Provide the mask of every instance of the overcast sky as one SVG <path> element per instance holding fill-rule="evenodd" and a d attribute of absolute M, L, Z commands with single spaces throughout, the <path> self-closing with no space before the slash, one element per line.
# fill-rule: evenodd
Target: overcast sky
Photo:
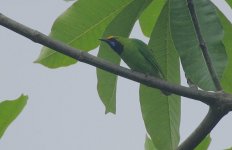
<path fill-rule="evenodd" d="M 138 95 L 138 83 L 119 77 L 119 86 L 117 94 L 117 115 L 108 114 L 104 115 L 105 109 L 97 96 L 96 83 L 96 75 L 94 67 L 81 63 L 64 68 L 52 70 L 32 62 L 39 56 L 41 46 L 0 26 L 0 39 L 1 45 L 0 68 L 1 75 L 0 82 L 0 99 L 14 99 L 23 93 L 29 95 L 29 100 L 27 105 L 24 110 L 16 120 L 9 127 L 0 142 L 0 149 L 3 150 L 99 150 L 142 150 L 144 146 L 145 130 L 140 110 Z M 42 0 L 38 1 L 28 0 L 22 0 L 18 1 L 12 0 L 0 0 L 0 12 L 30 27 L 38 30 L 46 34 L 50 33 L 50 27 L 58 16 L 72 4 L 59 0 Z M 204 104 L 191 100 L 183 99 L 182 104 L 181 133 L 181 139 L 186 138 L 195 128 L 202 119 L 206 113 L 208 108 Z M 211 134 L 213 139 L 209 150 L 218 150 L 232 146 L 231 134 L 232 118 L 230 113 L 218 124 Z M 228 17 L 232 20 L 232 11 L 220 0 L 214 0 L 224 11 Z M 146 41 L 137 24 L 131 36 L 142 39 Z M 185 80 L 182 80 L 182 84 L 185 85 Z M 90 52 L 96 54 L 97 50 Z"/>

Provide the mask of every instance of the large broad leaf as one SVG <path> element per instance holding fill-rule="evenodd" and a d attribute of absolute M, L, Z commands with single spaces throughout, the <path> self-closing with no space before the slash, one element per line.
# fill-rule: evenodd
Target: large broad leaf
<path fill-rule="evenodd" d="M 153 0 L 153 1 L 144 11 L 139 19 L 140 26 L 144 35 L 148 37 L 150 37 L 152 31 L 157 20 L 164 5 L 166 1 L 167 0 Z"/>
<path fill-rule="evenodd" d="M 154 145 L 151 139 L 147 136 L 146 137 L 144 146 L 145 148 L 145 150 L 157 150 Z"/>
<path fill-rule="evenodd" d="M 211 138 L 210 135 L 206 136 L 205 139 L 193 150 L 208 150 L 208 148 L 211 142 Z"/>
<path fill-rule="evenodd" d="M 182 65 L 187 77 L 193 82 L 201 88 L 205 90 L 216 90 L 210 74 L 207 67 L 201 48 L 200 48 L 196 33 L 186 0 L 169 0 L 171 10 L 170 21 L 171 31 L 175 47 L 178 51 L 181 58 Z M 227 56 L 222 42 L 223 36 L 223 30 L 216 12 L 214 5 L 208 0 L 196 0 L 198 1 L 193 1 L 197 18 L 199 25 L 201 33 L 208 49 L 208 52 L 212 61 L 213 67 L 216 71 L 218 78 L 221 79 L 227 62 Z"/>
<path fill-rule="evenodd" d="M 142 85 L 140 85 L 140 99 L 142 114 L 145 123 L 146 129 L 152 140 L 156 148 L 162 150 L 167 150 L 176 149 L 179 142 L 179 137 L 180 115 L 180 97 L 173 94 L 169 96 L 166 96 L 161 93 L 160 90 L 152 88 Z M 161 13 L 156 25 L 152 33 L 151 38 L 149 42 L 149 45 L 152 49 L 154 53 L 154 57 L 156 58 L 162 69 L 168 81 L 178 84 L 180 83 L 179 58 L 177 53 L 174 47 L 170 33 L 169 20 L 169 8 L 167 3 Z"/>
<path fill-rule="evenodd" d="M 10 124 L 20 113 L 23 109 L 26 104 L 28 97 L 23 95 L 18 98 L 19 99 L 13 100 L 7 100 L 0 103 L 0 138 L 1 138 L 7 128 Z"/>
<path fill-rule="evenodd" d="M 56 20 L 52 28 L 50 35 L 51 38 L 57 39 L 66 43 L 76 48 L 87 51 L 96 48 L 100 42 L 98 40 L 104 31 L 106 27 L 117 14 L 133 0 L 91 0 L 78 0 L 66 11 L 59 17 Z M 50 68 L 54 68 L 71 65 L 77 61 L 62 54 L 46 47 L 43 47 L 41 53 L 39 57 L 35 62 L 42 64 Z"/>
<path fill-rule="evenodd" d="M 232 35 L 232 24 L 223 14 L 223 13 L 218 10 L 218 14 L 220 18 L 221 23 L 222 23 L 224 30 L 224 35 L 223 42 L 225 46 L 228 57 L 228 61 L 229 61 L 226 68 L 222 79 L 222 83 L 223 89 L 227 92 L 228 92 L 232 93 L 232 68 L 232 41 L 231 43 Z M 231 3 L 232 5 L 232 1 L 230 1 Z"/>
<path fill-rule="evenodd" d="M 134 0 L 110 23 L 102 37 L 106 37 L 112 35 L 116 35 L 121 36 L 128 37 L 138 17 L 143 9 L 152 1 L 150 0 L 145 1 L 143 0 Z M 104 71 L 100 69 L 97 69 L 98 84 L 97 86 L 99 95 L 106 108 L 106 113 L 110 112 L 115 113 L 116 113 L 116 92 L 117 80 L 117 76 L 108 72 Z M 104 43 L 100 45 L 99 54 L 98 52 L 98 57 L 108 60 L 116 64 L 120 64 L 120 57 L 114 52 L 112 50 L 109 46 Z"/>

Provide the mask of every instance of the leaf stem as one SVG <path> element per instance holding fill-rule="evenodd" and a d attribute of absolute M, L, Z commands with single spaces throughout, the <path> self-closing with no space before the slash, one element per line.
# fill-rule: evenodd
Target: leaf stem
<path fill-rule="evenodd" d="M 211 60 L 208 48 L 201 33 L 199 22 L 196 14 L 195 7 L 193 3 L 193 0 L 187 0 L 188 4 L 188 6 L 191 16 L 195 29 L 196 34 L 198 39 L 199 45 L 202 50 L 203 55 L 208 69 L 210 73 L 212 79 L 214 83 L 215 87 L 217 91 L 222 91 L 222 87 L 220 83 L 219 79 Z"/>

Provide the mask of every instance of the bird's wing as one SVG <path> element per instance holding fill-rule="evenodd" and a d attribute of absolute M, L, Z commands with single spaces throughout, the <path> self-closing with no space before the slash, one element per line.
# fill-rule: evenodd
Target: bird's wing
<path fill-rule="evenodd" d="M 163 78 L 165 78 L 164 74 L 163 73 L 158 64 L 158 63 L 154 57 L 151 50 L 147 47 L 144 49 L 140 47 L 139 50 L 140 52 L 144 57 L 154 68 L 155 69 L 159 71 L 159 75 Z"/>

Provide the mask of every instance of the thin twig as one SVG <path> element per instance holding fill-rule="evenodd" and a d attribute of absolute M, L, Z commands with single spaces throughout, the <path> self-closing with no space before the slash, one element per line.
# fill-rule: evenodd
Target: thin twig
<path fill-rule="evenodd" d="M 208 135 L 217 124 L 227 113 L 228 112 L 220 109 L 215 108 L 211 107 L 213 108 L 210 108 L 205 118 L 204 119 L 191 135 L 179 146 L 177 150 L 192 150 Z"/>
<path fill-rule="evenodd" d="M 193 0 L 187 0 L 188 4 L 188 6 L 191 16 L 195 29 L 196 33 L 200 48 L 202 49 L 202 51 L 206 64 L 212 79 L 214 83 L 215 87 L 217 91 L 222 91 L 222 87 L 220 83 L 220 81 L 214 67 L 212 63 L 211 57 L 210 57 L 208 48 L 201 33 L 201 32 L 198 19 L 196 13 L 195 8 L 193 2 Z"/>

